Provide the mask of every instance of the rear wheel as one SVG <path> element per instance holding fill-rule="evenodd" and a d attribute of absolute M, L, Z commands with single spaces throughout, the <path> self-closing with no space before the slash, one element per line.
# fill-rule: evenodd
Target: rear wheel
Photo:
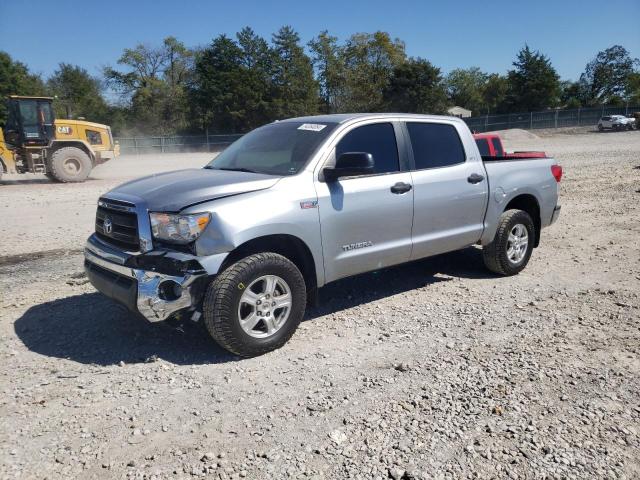
<path fill-rule="evenodd" d="M 63 147 L 55 151 L 52 155 L 49 164 L 49 175 L 58 181 L 66 183 L 69 182 L 84 182 L 92 170 L 92 163 L 87 153 L 76 147 Z"/>
<path fill-rule="evenodd" d="M 525 268 L 531 256 L 536 235 L 534 223 L 529 214 L 521 210 L 512 209 L 505 212 L 500 216 L 498 227 L 493 242 L 483 247 L 483 257 L 486 267 L 493 272 L 503 275 L 515 275 Z"/>
<path fill-rule="evenodd" d="M 598 131 L 602 132 L 604 129 L 604 128 L 600 123 L 598 126 Z"/>
<path fill-rule="evenodd" d="M 205 295 L 203 309 L 205 326 L 212 337 L 222 347 L 231 352 L 244 357 L 256 356 L 279 348 L 286 343 L 296 330 L 304 314 L 306 303 L 306 288 L 303 276 L 295 265 L 285 257 L 274 253 L 259 253 L 247 257 L 232 265 L 216 277 L 210 284 Z"/>

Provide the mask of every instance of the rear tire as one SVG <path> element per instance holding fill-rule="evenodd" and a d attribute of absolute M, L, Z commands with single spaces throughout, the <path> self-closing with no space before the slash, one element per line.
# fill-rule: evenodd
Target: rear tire
<path fill-rule="evenodd" d="M 92 162 L 87 153 L 76 147 L 63 147 L 55 151 L 52 155 L 49 164 L 50 169 L 49 174 L 56 180 L 63 183 L 78 182 L 84 182 L 89 175 L 92 169 Z"/>
<path fill-rule="evenodd" d="M 304 279 L 296 265 L 283 256 L 273 253 L 259 253 L 244 258 L 227 268 L 210 283 L 205 294 L 203 306 L 204 323 L 210 335 L 223 348 L 241 357 L 251 357 L 263 354 L 281 347 L 289 340 L 296 330 L 304 315 L 306 303 L 306 288 Z M 277 307 L 287 303 L 288 298 L 288 307 Z"/>
<path fill-rule="evenodd" d="M 601 132 L 605 129 L 604 128 L 602 125 L 598 125 L 598 131 Z"/>
<path fill-rule="evenodd" d="M 500 217 L 495 237 L 491 243 L 483 247 L 483 259 L 486 267 L 491 271 L 498 274 L 508 276 L 517 274 L 525 268 L 531 256 L 536 234 L 534 223 L 529 214 L 522 210 L 512 209 L 504 212 Z"/>

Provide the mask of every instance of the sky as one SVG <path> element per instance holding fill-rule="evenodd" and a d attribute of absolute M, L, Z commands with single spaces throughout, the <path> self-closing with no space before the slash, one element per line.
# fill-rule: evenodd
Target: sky
<path fill-rule="evenodd" d="M 357 32 L 386 31 L 405 42 L 407 55 L 426 58 L 446 73 L 455 68 L 479 67 L 486 72 L 506 73 L 520 48 L 525 44 L 548 55 L 562 79 L 577 80 L 585 65 L 599 51 L 618 43 L 628 49 L 633 57 L 640 57 L 640 0 L 600 1 L 549 0 L 526 1 L 517 0 L 475 1 L 459 0 L 417 1 L 284 0 L 280 1 L 122 0 L 99 1 L 43 0 L 16 1 L 0 0 L 0 48 L 46 78 L 63 62 L 80 65 L 97 76 L 105 65 L 115 66 L 123 50 L 139 43 L 158 45 L 167 36 L 173 35 L 189 46 L 204 46 L 219 34 L 233 35 L 247 24 L 266 39 L 282 25 L 292 25 L 305 44 L 324 29 L 342 40 Z"/>

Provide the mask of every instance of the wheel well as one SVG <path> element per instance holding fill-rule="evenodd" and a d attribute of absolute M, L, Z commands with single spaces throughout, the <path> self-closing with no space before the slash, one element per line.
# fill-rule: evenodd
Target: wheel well
<path fill-rule="evenodd" d="M 93 151 L 87 147 L 84 143 L 80 142 L 70 141 L 65 141 L 63 142 L 57 141 L 53 143 L 49 153 L 48 154 L 49 159 L 54 153 L 54 152 L 62 148 L 69 147 L 74 147 L 79 149 L 83 151 L 88 155 L 92 162 L 92 164 L 95 164 L 95 156 Z"/>
<path fill-rule="evenodd" d="M 220 271 L 224 270 L 234 263 L 245 257 L 256 253 L 271 252 L 279 254 L 285 257 L 294 263 L 303 275 L 307 288 L 308 303 L 312 304 L 316 301 L 317 291 L 317 281 L 315 264 L 312 253 L 304 241 L 295 236 L 286 234 L 276 234 L 256 238 L 248 241 L 235 248 L 225 259 L 221 266 Z"/>
<path fill-rule="evenodd" d="M 506 205 L 505 210 L 506 211 L 510 209 L 518 209 L 527 212 L 531 217 L 534 223 L 535 229 L 535 238 L 534 247 L 538 247 L 540 239 L 541 223 L 540 208 L 537 199 L 532 195 L 528 194 L 524 194 L 515 197 Z"/>

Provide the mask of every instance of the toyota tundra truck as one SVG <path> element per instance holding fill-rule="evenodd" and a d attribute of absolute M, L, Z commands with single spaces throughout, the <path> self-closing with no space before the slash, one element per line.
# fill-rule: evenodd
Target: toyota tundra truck
<path fill-rule="evenodd" d="M 343 114 L 297 118 L 271 123 L 246 134 L 202 168 L 153 175 L 126 183 L 103 195 L 98 202 L 94 232 L 86 243 L 84 266 L 89 279 L 96 289 L 152 322 L 178 317 L 202 320 L 213 339 L 230 352 L 243 357 L 256 356 L 281 347 L 294 334 L 309 304 L 317 302 L 318 288 L 336 280 L 480 244 L 486 268 L 500 275 L 515 275 L 525 268 L 541 238 L 541 230 L 554 222 L 559 216 L 558 187 L 563 170 L 552 158 L 482 158 L 472 134 L 464 122 L 454 117 L 396 114 Z"/>

